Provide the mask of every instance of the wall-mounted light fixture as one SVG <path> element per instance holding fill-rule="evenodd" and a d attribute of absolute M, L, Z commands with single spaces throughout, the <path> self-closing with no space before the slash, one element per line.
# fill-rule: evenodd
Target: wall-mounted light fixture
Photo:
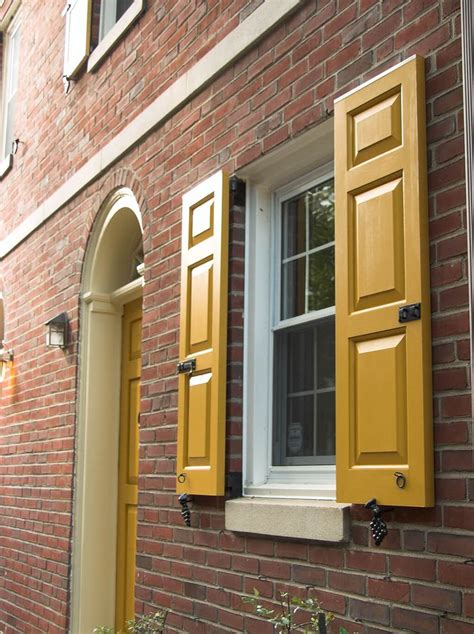
<path fill-rule="evenodd" d="M 4 348 L 0 348 L 0 383 L 4 379 L 7 367 L 13 360 L 13 350 L 5 350 Z"/>
<path fill-rule="evenodd" d="M 58 347 L 64 349 L 68 346 L 68 331 L 69 321 L 66 313 L 64 312 L 45 323 L 47 328 L 46 339 L 46 345 L 49 347 Z"/>

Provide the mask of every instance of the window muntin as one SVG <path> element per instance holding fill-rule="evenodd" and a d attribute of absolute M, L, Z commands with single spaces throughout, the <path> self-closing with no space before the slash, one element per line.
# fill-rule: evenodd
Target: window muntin
<path fill-rule="evenodd" d="M 19 70 L 19 47 L 20 25 L 19 19 L 16 17 L 7 34 L 6 56 L 4 92 L 3 134 L 2 152 L 4 157 L 11 154 L 12 145 L 14 138 L 14 119 Z"/>
<path fill-rule="evenodd" d="M 272 466 L 317 465 L 334 464 L 335 456 L 334 279 L 334 180 L 327 178 L 289 197 L 277 199 L 278 213 L 276 237 L 279 248 L 275 249 L 274 261 L 278 267 L 276 278 L 277 294 L 276 325 L 273 329 L 273 417 Z"/>

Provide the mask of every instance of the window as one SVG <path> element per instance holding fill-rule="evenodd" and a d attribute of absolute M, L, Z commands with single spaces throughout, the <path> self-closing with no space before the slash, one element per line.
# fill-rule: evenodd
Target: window
<path fill-rule="evenodd" d="M 65 58 L 63 75 L 68 78 L 75 77 L 82 68 L 87 59 L 87 71 L 94 70 L 101 62 L 135 21 L 144 9 L 144 0 L 72 0 L 66 5 L 65 14 L 66 19 L 65 34 Z"/>
<path fill-rule="evenodd" d="M 2 157 L 8 157 L 11 153 L 15 134 L 14 129 L 14 123 L 16 96 L 18 85 L 20 24 L 18 14 L 12 22 L 7 32 L 6 36 L 4 73 L 3 78 L 3 112 Z"/>
<path fill-rule="evenodd" d="M 100 20 L 99 37 L 101 41 L 119 19 L 123 16 L 126 10 L 133 4 L 133 0 L 102 0 L 100 4 Z"/>
<path fill-rule="evenodd" d="M 335 499 L 335 398 L 334 199 L 332 122 L 328 121 L 313 133 L 276 153 L 274 157 L 265 157 L 241 175 L 247 179 L 249 189 L 246 244 L 246 279 L 244 413 L 244 493 L 249 496 Z M 315 158 L 314 147 L 320 147 L 320 155 Z"/>
<path fill-rule="evenodd" d="M 323 176 L 314 184 L 290 195 L 284 194 L 276 197 L 274 214 L 277 239 L 273 251 L 272 263 L 275 275 L 273 341 L 273 457 L 272 464 L 276 466 L 333 464 L 335 459 L 335 437 L 334 290 L 334 181 Z"/>

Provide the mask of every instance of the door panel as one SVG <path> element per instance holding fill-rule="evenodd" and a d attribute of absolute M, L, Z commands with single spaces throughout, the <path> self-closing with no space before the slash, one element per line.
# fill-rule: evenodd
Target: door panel
<path fill-rule="evenodd" d="M 121 393 L 118 481 L 117 567 L 116 588 L 116 629 L 125 631 L 125 623 L 134 617 L 135 560 L 136 554 L 138 479 L 139 438 L 140 386 L 141 358 L 142 303 L 141 298 L 124 305 L 122 328 L 122 348 Z"/>

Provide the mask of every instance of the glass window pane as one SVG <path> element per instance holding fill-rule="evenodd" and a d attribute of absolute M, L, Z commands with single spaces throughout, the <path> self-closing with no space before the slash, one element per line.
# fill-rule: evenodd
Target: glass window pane
<path fill-rule="evenodd" d="M 282 282 L 281 315 L 282 319 L 287 319 L 305 313 L 305 280 L 306 258 L 302 257 L 286 263 L 282 266 Z"/>
<path fill-rule="evenodd" d="M 334 240 L 334 181 L 332 179 L 313 188 L 307 192 L 307 201 L 309 216 L 309 249 L 316 248 Z"/>
<path fill-rule="evenodd" d="M 301 196 L 294 198 L 283 203 L 282 208 L 282 257 L 286 258 L 306 251 L 306 208 L 304 195 Z"/>
<path fill-rule="evenodd" d="M 274 433 L 274 465 L 287 465 L 331 463 L 334 452 L 334 418 L 335 414 L 334 395 L 334 316 L 306 326 L 292 327 L 275 333 L 274 376 Z"/>
<path fill-rule="evenodd" d="M 133 0 L 117 0 L 117 11 L 116 20 L 118 21 L 129 7 L 133 4 Z"/>
<path fill-rule="evenodd" d="M 316 454 L 319 456 L 335 456 L 335 392 L 331 391 L 318 394 L 317 399 L 317 431 Z"/>
<path fill-rule="evenodd" d="M 333 306 L 335 303 L 335 294 L 334 257 L 334 247 L 328 247 L 309 256 L 308 305 L 308 310 L 311 311 Z"/>
<path fill-rule="evenodd" d="M 318 324 L 317 329 L 317 389 L 334 388 L 335 384 L 335 320 L 333 315 L 332 317 Z"/>
<path fill-rule="evenodd" d="M 298 456 L 312 456 L 314 442 L 313 438 L 314 428 L 313 420 L 314 420 L 313 412 L 314 402 L 312 395 L 307 396 L 293 397 L 288 399 L 288 408 L 287 417 L 288 423 L 286 429 L 286 457 L 291 458 Z"/>
<path fill-rule="evenodd" d="M 288 360 L 289 392 L 293 393 L 312 390 L 314 385 L 314 379 L 313 377 L 314 371 L 313 337 L 314 333 L 313 328 L 309 328 L 292 332 L 282 338 L 282 345 L 288 345 L 288 352 L 287 356 Z"/>

